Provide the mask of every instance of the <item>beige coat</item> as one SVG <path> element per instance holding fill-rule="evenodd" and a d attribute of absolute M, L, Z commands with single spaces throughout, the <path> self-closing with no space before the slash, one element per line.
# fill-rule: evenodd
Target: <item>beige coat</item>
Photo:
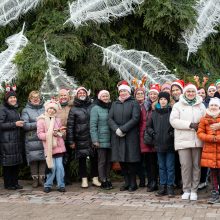
<path fill-rule="evenodd" d="M 203 146 L 202 141 L 198 138 L 195 130 L 189 127 L 191 123 L 199 123 L 201 118 L 206 114 L 206 109 L 203 103 L 202 102 L 202 98 L 198 96 L 197 97 L 197 102 L 192 106 L 189 105 L 183 97 L 181 94 L 179 102 L 175 103 L 172 110 L 170 117 L 170 122 L 173 127 L 175 130 L 175 150 L 177 150 L 189 148 L 201 147 Z"/>

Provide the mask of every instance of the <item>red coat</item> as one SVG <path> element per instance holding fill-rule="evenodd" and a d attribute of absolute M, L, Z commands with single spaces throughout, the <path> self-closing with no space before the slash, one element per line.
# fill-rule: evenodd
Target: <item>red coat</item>
<path fill-rule="evenodd" d="M 216 118 L 214 118 L 206 114 L 206 116 L 202 118 L 201 118 L 199 126 L 197 133 L 198 137 L 204 142 L 204 144 L 202 152 L 201 162 L 201 166 L 205 167 L 214 168 L 220 168 L 220 130 L 214 131 L 210 128 L 210 125 L 216 123 L 220 123 L 220 116 L 219 116 Z"/>
<path fill-rule="evenodd" d="M 140 145 L 141 153 L 154 152 L 155 152 L 155 150 L 153 146 L 148 145 L 144 144 L 144 132 L 146 128 L 146 125 L 147 121 L 151 119 L 152 114 L 152 110 L 150 110 L 146 111 L 145 107 L 142 103 L 140 106 L 141 106 L 141 115 L 139 127 L 140 131 Z"/>

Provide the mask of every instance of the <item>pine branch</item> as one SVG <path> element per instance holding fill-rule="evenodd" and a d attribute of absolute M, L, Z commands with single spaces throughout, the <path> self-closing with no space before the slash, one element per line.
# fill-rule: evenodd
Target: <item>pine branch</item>
<path fill-rule="evenodd" d="M 71 4 L 69 4 L 70 14 L 70 18 L 64 23 L 72 22 L 76 28 L 80 26 L 81 25 L 87 25 L 87 22 L 91 20 L 92 21 L 96 23 L 106 23 L 110 22 L 113 18 L 117 18 L 126 16 L 130 14 L 134 11 L 134 5 L 139 5 L 145 1 L 143 0 L 77 0 L 79 1 L 75 1 Z"/>
<path fill-rule="evenodd" d="M 41 0 L 1 0 L 0 7 L 0 26 L 5 26 L 12 21 L 18 19 L 20 15 L 27 13 L 30 10 L 36 7 Z"/>
<path fill-rule="evenodd" d="M 142 78 L 143 76 L 147 76 L 149 83 L 157 83 L 161 84 L 167 81 L 172 81 L 177 78 L 172 74 L 166 74 L 170 72 L 167 68 L 160 60 L 149 53 L 144 51 L 138 51 L 133 49 L 131 50 L 124 50 L 121 45 L 116 44 L 105 48 L 95 44 L 94 45 L 102 49 L 104 57 L 103 60 L 103 65 L 106 63 L 118 72 L 121 78 L 128 81 L 130 83 L 135 78 Z"/>
<path fill-rule="evenodd" d="M 18 52 L 19 52 L 26 46 L 28 42 L 27 38 L 23 35 L 25 25 L 24 23 L 22 30 L 22 31 L 17 34 L 11 36 L 7 38 L 5 42 L 7 43 L 8 47 L 6 50 L 1 53 L 0 54 L 0 84 L 4 83 L 3 82 L 9 83 L 13 80 L 12 79 L 16 78 L 18 71 L 16 66 L 13 62 Z"/>
<path fill-rule="evenodd" d="M 218 32 L 214 29 L 220 22 L 220 1 L 218 0 L 201 0 L 199 1 L 198 1 L 195 7 L 197 14 L 198 14 L 196 27 L 192 30 L 186 30 L 182 35 L 188 48 L 187 60 L 188 60 L 191 53 L 196 53 L 198 49 L 209 35 L 213 34 Z"/>
<path fill-rule="evenodd" d="M 61 65 L 63 62 L 59 60 L 53 55 L 47 51 L 46 42 L 44 42 L 45 50 L 46 55 L 48 64 L 48 69 L 42 82 L 41 89 L 41 93 L 45 99 L 49 99 L 53 96 L 58 94 L 59 90 L 63 88 L 74 90 L 77 86 L 76 82 L 73 77 L 67 76 L 65 70 L 60 67 L 60 63 Z"/>

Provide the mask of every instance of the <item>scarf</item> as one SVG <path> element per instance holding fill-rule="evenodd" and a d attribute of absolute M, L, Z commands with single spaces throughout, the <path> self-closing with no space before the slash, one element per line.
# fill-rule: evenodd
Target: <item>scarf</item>
<path fill-rule="evenodd" d="M 214 118 L 217 118 L 219 116 L 220 112 L 220 110 L 219 110 L 216 112 L 212 112 L 208 109 L 207 108 L 206 112 L 208 115 Z"/>
<path fill-rule="evenodd" d="M 104 102 L 98 99 L 96 102 L 97 105 L 103 108 L 105 108 L 110 109 L 111 107 L 111 102 L 107 103 Z"/>
<path fill-rule="evenodd" d="M 53 134 L 55 122 L 55 115 L 53 116 L 48 115 L 47 111 L 46 113 L 40 116 L 39 118 L 43 118 L 45 121 L 47 133 L 46 131 L 46 143 L 47 149 L 46 156 L 47 154 L 46 161 L 47 165 L 49 169 L 53 168 L 54 164 L 53 165 L 52 154 L 52 148 L 57 147 L 57 136 L 56 138 Z"/>
<path fill-rule="evenodd" d="M 119 101 L 123 102 L 122 103 L 130 97 L 130 94 L 129 94 L 124 97 L 119 96 L 119 99 L 118 97 Z"/>
<path fill-rule="evenodd" d="M 196 100 L 197 102 L 196 97 L 192 100 L 189 100 L 185 95 L 183 97 L 190 106 L 193 106 L 196 102 Z"/>

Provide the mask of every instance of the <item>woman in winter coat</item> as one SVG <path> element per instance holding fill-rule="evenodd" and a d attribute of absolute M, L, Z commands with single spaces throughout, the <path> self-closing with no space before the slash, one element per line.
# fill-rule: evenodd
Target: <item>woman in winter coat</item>
<path fill-rule="evenodd" d="M 90 157 L 90 166 L 92 180 L 92 184 L 96 186 L 102 186 L 98 179 L 98 170 L 97 153 L 93 147 L 92 148 L 92 143 L 90 135 L 90 112 L 92 105 L 91 100 L 89 96 L 89 93 L 86 88 L 82 87 L 78 87 L 75 92 L 74 105 L 70 110 L 67 122 L 67 142 L 71 148 L 75 149 L 76 153 L 76 158 L 79 159 L 79 174 L 82 179 L 81 188 L 88 188 L 88 177 L 86 161 L 88 156 Z"/>
<path fill-rule="evenodd" d="M 147 187 L 147 192 L 152 192 L 158 190 L 158 175 L 157 154 L 153 145 L 147 144 L 143 144 L 143 135 L 142 137 L 141 148 L 142 156 L 144 152 L 144 157 L 147 175 L 148 182 Z M 147 101 L 144 105 L 144 109 L 142 106 L 141 116 L 142 120 L 141 123 L 140 121 L 142 128 L 140 128 L 141 132 L 146 129 L 146 123 L 151 120 L 152 114 L 152 112 L 155 108 L 156 103 L 157 105 L 158 99 L 158 95 L 160 91 L 160 88 L 158 84 L 152 84 L 150 88 Z M 136 99 L 138 99 L 138 97 L 136 94 Z M 147 120 L 146 121 L 146 122 L 143 121 Z"/>
<path fill-rule="evenodd" d="M 211 197 L 208 202 L 208 203 L 213 204 L 219 202 L 219 198 L 220 176 L 220 130 L 213 131 L 210 127 L 211 125 L 215 123 L 220 123 L 220 102 L 218 98 L 211 98 L 210 102 L 209 103 L 209 107 L 206 111 L 206 116 L 201 119 L 197 133 L 199 138 L 204 142 L 203 151 L 202 149 L 201 165 L 202 167 L 206 167 L 211 168 L 212 189 Z"/>
<path fill-rule="evenodd" d="M 205 115 L 206 110 L 201 97 L 197 95 L 197 89 L 195 85 L 189 83 L 184 87 L 183 91 L 183 95 L 181 95 L 178 103 L 174 104 L 170 117 L 170 122 L 175 130 L 175 148 L 178 152 L 180 160 L 182 177 L 183 185 L 183 191 L 182 200 L 197 200 L 197 191 L 200 179 L 200 161 L 202 146 L 202 141 L 198 138 L 196 133 L 200 119 Z"/>
<path fill-rule="evenodd" d="M 159 196 L 163 196 L 168 194 L 169 197 L 173 197 L 174 195 L 175 168 L 175 162 L 174 139 L 174 130 L 169 121 L 171 111 L 171 107 L 169 106 L 170 98 L 170 94 L 166 92 L 159 92 L 159 99 L 154 111 L 153 111 L 151 120 L 147 122 L 146 134 L 153 138 L 154 142 L 154 148 L 156 149 L 158 160 L 159 167 L 160 183 L 160 188 L 156 195 Z"/>
<path fill-rule="evenodd" d="M 45 154 L 48 171 L 46 181 L 44 185 L 44 192 L 48 194 L 51 190 L 55 176 L 56 176 L 57 186 L 59 192 L 65 192 L 64 174 L 63 159 L 64 154 L 66 151 L 64 142 L 63 137 L 65 133 L 65 129 L 62 125 L 60 119 L 55 116 L 60 107 L 59 103 L 54 100 L 48 100 L 44 105 L 45 109 L 45 113 L 39 116 L 37 120 L 37 134 L 39 139 L 42 140 L 44 148 L 44 154 Z"/>
<path fill-rule="evenodd" d="M 121 169 L 124 176 L 125 184 L 119 189 L 122 191 L 126 190 L 133 191 L 137 190 L 136 177 L 136 171 L 137 163 L 140 162 L 139 132 L 140 107 L 137 101 L 130 95 L 131 89 L 126 81 L 121 82 L 118 88 L 119 93 L 119 97 L 112 105 L 109 114 L 109 120 L 108 120 L 111 131 L 112 158 L 112 162 L 120 162 Z"/>
<path fill-rule="evenodd" d="M 3 171 L 4 185 L 5 189 L 11 190 L 22 189 L 23 187 L 18 184 L 19 165 L 23 162 L 22 156 L 23 148 L 23 144 L 21 134 L 21 129 L 25 123 L 21 119 L 18 111 L 17 96 L 14 88 L 7 87 L 6 90 L 7 91 L 4 97 L 4 102 L 0 109 L 0 162 L 3 167 Z"/>
<path fill-rule="evenodd" d="M 41 100 L 39 91 L 31 91 L 28 98 L 28 103 L 27 103 L 25 108 L 23 109 L 21 118 L 24 120 L 25 142 L 26 158 L 28 163 L 30 167 L 31 173 L 33 180 L 33 184 L 31 185 L 35 188 L 39 186 L 43 186 L 44 182 L 45 172 L 46 165 L 45 167 L 45 161 L 44 150 L 42 142 L 38 137 L 37 134 L 37 117 L 44 113 L 44 108 L 42 100 Z"/>
<path fill-rule="evenodd" d="M 101 188 L 106 189 L 112 189 L 112 185 L 110 179 L 111 157 L 111 152 L 110 133 L 110 129 L 108 123 L 108 118 L 109 110 L 111 106 L 110 99 L 110 95 L 108 91 L 106 90 L 101 90 L 98 94 L 98 99 L 95 106 L 91 109 L 90 122 L 90 132 L 93 145 L 97 148 L 98 156 L 98 164 L 99 178 L 101 181 Z"/>
<path fill-rule="evenodd" d="M 70 90 L 66 89 L 62 89 L 59 91 L 58 98 L 59 102 L 61 106 L 61 110 L 60 108 L 57 113 L 57 117 L 61 119 L 62 126 L 66 127 L 67 125 L 67 120 L 69 113 L 70 110 L 73 104 L 71 98 L 70 94 Z M 64 162 L 65 176 L 65 184 L 68 185 L 72 184 L 71 177 L 71 170 L 70 165 L 72 157 L 73 151 L 69 146 L 66 140 L 66 136 L 63 137 L 65 142 L 66 151 L 63 162 Z"/>

